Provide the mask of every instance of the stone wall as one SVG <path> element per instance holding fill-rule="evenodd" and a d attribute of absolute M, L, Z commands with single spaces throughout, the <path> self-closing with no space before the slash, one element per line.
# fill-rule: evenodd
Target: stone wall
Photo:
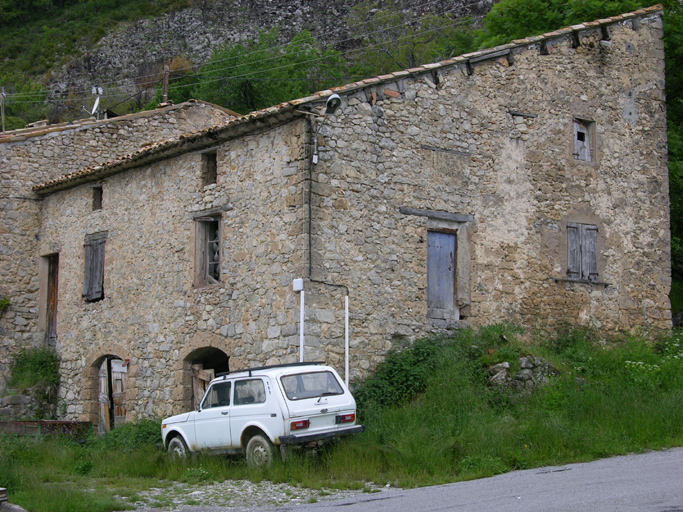
<path fill-rule="evenodd" d="M 3 387 L 4 376 L 13 351 L 19 348 L 44 343 L 44 328 L 38 325 L 39 275 L 40 260 L 37 250 L 40 237 L 40 201 L 31 190 L 33 185 L 94 165 L 101 164 L 137 150 L 147 145 L 225 122 L 233 117 L 228 110 L 201 102 L 187 102 L 179 105 L 102 121 L 86 120 L 78 122 L 29 130 L 9 131 L 0 138 L 0 295 L 11 299 L 10 307 L 0 314 L 0 391 Z M 53 247 L 48 253 L 57 252 Z"/>
<path fill-rule="evenodd" d="M 298 359 L 297 300 L 290 291 L 292 279 L 301 274 L 302 200 L 302 131 L 301 122 L 234 140 L 217 148 L 218 183 L 202 187 L 202 153 L 196 152 L 109 177 L 103 183 L 104 207 L 93 212 L 91 206 L 92 187 L 85 185 L 54 194 L 44 199 L 40 252 L 58 249 L 60 257 L 58 349 L 62 358 L 63 372 L 60 396 L 68 405 L 66 418 L 97 421 L 95 405 L 97 379 L 94 370 L 108 354 L 129 360 L 127 404 L 129 417 L 169 415 L 190 408 L 189 366 L 198 351 L 215 348 L 230 356 L 231 369 Z M 218 285 L 194 286 L 196 217 L 222 214 L 222 280 Z M 89 303 L 83 300 L 84 238 L 87 234 L 108 231 L 105 247 L 104 300 Z"/>
<path fill-rule="evenodd" d="M 668 294 L 670 285 L 669 218 L 661 13 L 651 10 L 519 42 L 515 44 L 339 88 L 343 107 L 326 121 L 318 137 L 319 161 L 313 164 L 312 141 L 321 120 L 303 114 L 321 108 L 323 95 L 260 112 L 215 131 L 204 132 L 160 153 L 144 153 L 156 163 L 134 164 L 117 174 L 90 180 L 103 186 L 103 210 L 93 211 L 91 183 L 45 193 L 38 255 L 60 252 L 58 347 L 63 360 L 62 398 L 67 405 L 66 419 L 96 420 L 97 367 L 109 355 L 128 360 L 128 417 L 161 416 L 188 409 L 191 402 L 190 364 L 211 350 L 229 357 L 230 369 L 294 361 L 298 355 L 298 295 L 292 291 L 292 278 L 305 278 L 306 360 L 322 359 L 342 369 L 344 339 L 344 296 L 348 288 L 350 305 L 351 377 L 366 376 L 391 348 L 400 347 L 425 334 L 470 325 L 510 321 L 529 328 L 551 328 L 561 322 L 594 326 L 606 334 L 634 330 L 661 332 L 671 328 Z M 457 235 L 455 310 L 451 317 L 427 317 L 427 238 L 430 231 Z M 589 282 L 567 281 L 569 222 L 597 226 L 597 275 Z M 221 281 L 213 286 L 196 286 L 198 219 L 221 217 Z M 106 231 L 103 301 L 85 303 L 82 298 L 85 236 Z M 575 159 L 575 119 L 592 122 L 592 160 Z M 216 150 L 217 183 L 202 187 L 204 154 Z M 280 126 L 259 129 L 269 121 Z"/>
<path fill-rule="evenodd" d="M 417 78 L 387 79 L 345 95 L 343 108 L 322 129 L 320 161 L 315 168 L 314 231 L 320 254 L 313 273 L 315 278 L 349 286 L 355 362 L 371 369 L 386 351 L 432 331 L 455 327 L 458 323 L 427 319 L 427 231 L 458 230 L 458 266 L 467 265 L 468 275 L 456 278 L 460 324 L 477 325 L 508 321 L 531 328 L 552 328 L 562 322 L 595 327 L 606 334 L 634 330 L 661 332 L 670 329 L 670 244 L 662 24 L 659 16 L 623 21 L 606 27 L 582 26 L 554 37 L 534 39 L 482 61 L 464 59 Z M 597 278 L 592 283 L 567 281 L 567 222 L 597 225 Z M 573 157 L 575 118 L 593 120 L 596 137 L 593 162 L 582 162 Z M 459 221 L 443 221 L 443 211 Z"/>

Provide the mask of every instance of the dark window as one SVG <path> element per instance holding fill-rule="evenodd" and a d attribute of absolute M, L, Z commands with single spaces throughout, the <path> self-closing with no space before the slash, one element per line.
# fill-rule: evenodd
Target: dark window
<path fill-rule="evenodd" d="M 206 186 L 217 182 L 217 155 L 216 151 L 211 153 L 204 153 L 202 156 L 203 169 L 202 178 L 202 186 Z"/>
<path fill-rule="evenodd" d="M 455 308 L 456 272 L 456 234 L 430 231 L 427 234 L 427 317 L 441 319 L 453 319 Z"/>
<path fill-rule="evenodd" d="M 103 284 L 104 276 L 104 264 L 106 232 L 86 236 L 84 247 L 85 251 L 84 280 L 83 296 L 86 301 L 97 301 L 104 298 Z"/>
<path fill-rule="evenodd" d="M 576 160 L 587 161 L 593 161 L 594 133 L 594 122 L 578 119 L 574 119 L 574 156 Z"/>
<path fill-rule="evenodd" d="M 597 236 L 598 230 L 595 225 L 574 223 L 567 223 L 567 242 L 568 252 L 567 275 L 569 279 L 576 280 L 594 280 L 598 278 L 597 263 Z"/>
<path fill-rule="evenodd" d="M 196 285 L 200 286 L 218 283 L 220 281 L 221 269 L 220 270 L 221 258 L 220 221 L 220 217 L 202 217 L 196 219 L 197 234 L 196 239 Z"/>
<path fill-rule="evenodd" d="M 92 210 L 94 211 L 102 209 L 103 189 L 101 186 L 96 186 L 92 188 L 93 192 L 93 197 Z"/>
<path fill-rule="evenodd" d="M 251 379 L 249 380 L 235 381 L 235 391 L 234 404 L 237 405 L 256 404 L 266 402 L 265 388 L 262 380 L 258 379 Z"/>
<path fill-rule="evenodd" d="M 206 394 L 202 403 L 202 409 L 217 407 L 230 406 L 230 398 L 231 382 L 219 382 L 210 387 Z"/>

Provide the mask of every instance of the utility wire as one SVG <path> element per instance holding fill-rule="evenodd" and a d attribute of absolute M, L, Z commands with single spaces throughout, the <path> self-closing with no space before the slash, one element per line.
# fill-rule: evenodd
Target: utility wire
<path fill-rule="evenodd" d="M 222 68 L 207 70 L 182 76 L 182 78 L 190 78 L 239 68 L 272 61 L 295 55 L 295 52 L 271 57 L 243 64 L 239 64 Z M 251 77 L 263 73 L 263 69 L 234 76 L 223 76 L 181 85 L 169 85 L 169 90 L 192 86 L 197 86 L 226 79 L 236 80 Z M 346 58 L 349 54 L 357 54 L 361 56 L 369 53 L 374 50 L 383 48 L 383 44 L 380 42 L 363 47 L 352 49 L 340 54 Z M 275 71 L 301 65 L 308 64 L 325 60 L 327 56 L 322 56 L 304 61 L 271 68 L 267 71 Z M 446 26 L 439 26 L 435 28 L 416 33 L 398 37 L 396 41 L 401 41 L 443 30 Z M 56 103 L 71 101 L 77 102 L 91 99 L 91 95 L 73 97 L 71 98 L 54 98 L 49 101 Z M 44 103 L 47 99 L 35 100 L 28 100 L 18 99 L 11 102 L 13 104 Z M 44 96 L 48 93 L 18 93 L 7 97 L 18 97 L 23 98 L 27 96 L 38 95 Z M 289 79 L 303 81 L 328 79 L 325 77 L 306 77 L 299 79 Z M 462 25 L 470 22 L 474 19 L 483 17 L 474 17 L 464 21 L 456 20 L 453 25 Z M 115 98 L 120 96 L 113 94 L 103 94 L 100 98 Z M 268 50 L 258 50 L 239 56 L 241 57 L 263 52 Z M 381 33 L 403 25 L 397 25 L 378 31 Z M 285 80 L 277 78 L 271 79 L 261 79 L 276 82 Z M 210 62 L 212 63 L 235 59 L 236 57 Z M 373 33 L 363 35 L 370 38 Z M 140 77 L 134 77 L 129 80 L 134 80 Z M 128 98 L 136 97 L 137 93 Z M 334 77 L 329 77 L 329 79 L 337 79 Z"/>
<path fill-rule="evenodd" d="M 370 39 L 378 35 L 405 26 L 402 23 L 388 27 L 384 27 L 375 32 L 365 32 L 354 37 L 333 41 L 328 47 L 358 39 Z M 159 73 L 138 76 L 107 82 L 98 83 L 99 86 L 106 87 L 116 84 L 134 81 L 143 81 L 147 78 L 154 78 L 158 79 Z M 212 73 L 222 70 L 230 70 L 244 65 L 239 65 L 227 66 L 218 70 L 199 71 L 199 72 L 184 75 L 188 77 Z M 296 55 L 296 53 L 288 53 L 254 61 L 250 65 L 262 63 L 290 56 Z M 476 20 L 480 20 L 484 16 L 477 16 L 464 19 L 455 19 L 452 25 L 456 26 L 471 23 Z M 16 93 L 7 96 L 14 97 L 29 98 L 33 96 L 39 97 L 45 95 L 45 93 L 36 92 L 34 93 Z M 441 26 L 435 29 L 424 31 L 416 34 L 412 34 L 399 39 L 418 36 L 440 30 L 447 27 Z M 87 93 L 87 88 L 82 88 L 74 90 L 84 95 L 72 99 L 77 100 L 86 99 L 90 97 Z M 241 58 L 267 51 L 268 50 L 259 49 L 244 53 L 239 56 Z M 369 47 L 363 47 L 343 52 L 342 55 L 352 52 L 362 51 L 366 48 L 376 48 L 380 45 L 376 44 Z M 214 64 L 235 59 L 237 57 L 226 57 L 228 58 L 206 62 L 204 66 L 209 63 Z M 391 17 L 394 13 L 381 14 L 378 18 L 383 19 Z M 275 48 L 284 49 L 290 44 L 291 41 L 274 47 Z M 443 12 L 449 14 L 459 9 L 459 7 L 454 7 Z M 185 70 L 192 69 L 191 66 L 174 70 L 175 73 Z M 30 101 L 15 100 L 11 103 L 26 103 Z M 373 19 L 361 24 L 363 25 L 378 21 Z M 433 0 L 424 5 L 430 5 L 435 3 L 440 0 Z M 36 103 L 41 103 L 45 100 L 37 100 Z"/>

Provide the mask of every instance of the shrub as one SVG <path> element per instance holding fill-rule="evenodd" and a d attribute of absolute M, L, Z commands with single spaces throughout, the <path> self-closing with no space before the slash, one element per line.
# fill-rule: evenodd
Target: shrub
<path fill-rule="evenodd" d="M 24 389 L 40 385 L 51 386 L 58 387 L 60 380 L 60 375 L 59 370 L 60 358 L 54 349 L 47 347 L 39 347 L 41 348 L 22 349 L 16 355 L 13 362 L 10 366 L 10 378 L 8 383 L 9 387 L 20 389 Z"/>

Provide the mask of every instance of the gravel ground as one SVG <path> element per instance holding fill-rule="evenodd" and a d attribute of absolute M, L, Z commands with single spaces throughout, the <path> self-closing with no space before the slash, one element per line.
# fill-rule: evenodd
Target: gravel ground
<path fill-rule="evenodd" d="M 193 485 L 177 483 L 165 488 L 154 488 L 138 494 L 135 501 L 123 498 L 126 502 L 135 507 L 137 512 L 191 512 L 195 509 L 210 507 L 220 507 L 223 511 L 238 508 L 268 508 L 349 498 L 360 494 L 381 492 L 384 487 L 369 485 L 362 489 L 354 490 L 312 489 L 284 484 L 276 484 L 266 481 L 257 483 L 241 480 L 227 480 L 221 483 L 201 485 Z"/>

